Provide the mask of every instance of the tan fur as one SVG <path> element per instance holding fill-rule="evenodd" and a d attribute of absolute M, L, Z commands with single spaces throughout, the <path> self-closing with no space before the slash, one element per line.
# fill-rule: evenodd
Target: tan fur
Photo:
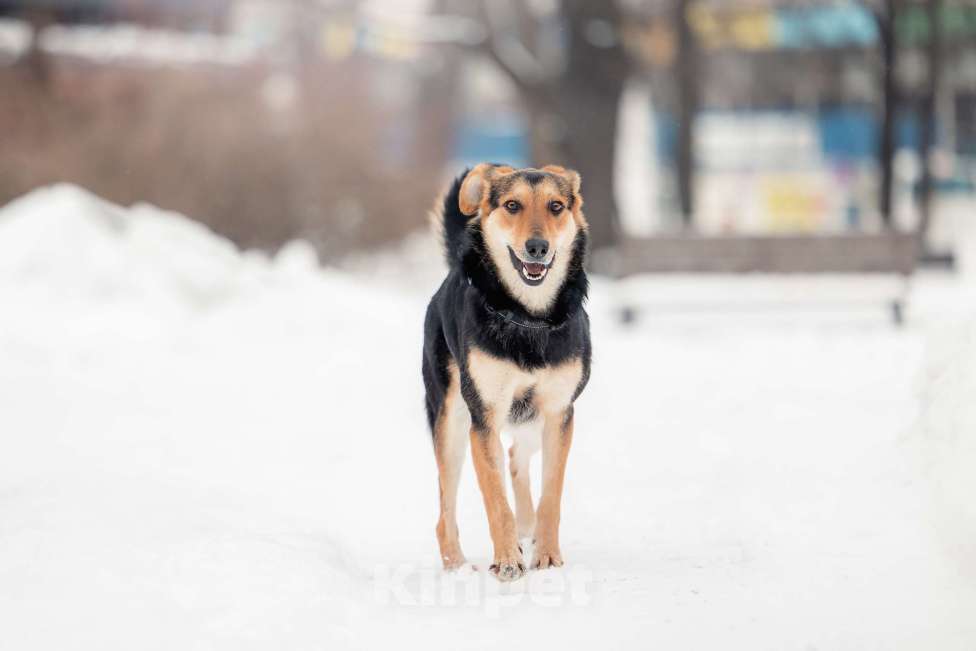
<path fill-rule="evenodd" d="M 462 213 L 469 216 L 477 215 L 481 206 L 487 201 L 487 192 L 493 179 L 498 176 L 512 173 L 515 169 L 505 166 L 498 166 L 488 163 L 481 163 L 470 170 L 462 183 L 459 194 L 459 207 Z"/>
<path fill-rule="evenodd" d="M 504 462 L 499 434 L 496 428 L 486 434 L 473 428 L 470 433 L 473 460 L 479 485 L 483 498 L 489 523 L 489 529 L 494 549 L 493 569 L 501 580 L 513 580 L 519 578 L 524 571 L 524 564 L 518 544 L 515 519 L 507 500 L 503 476 Z"/>
<path fill-rule="evenodd" d="M 541 414 L 563 413 L 569 405 L 582 377 L 583 370 L 581 360 L 577 358 L 556 366 L 526 372 L 513 362 L 495 357 L 477 348 L 472 348 L 468 356 L 467 366 L 482 400 L 490 413 L 492 422 L 499 427 L 504 426 L 514 396 L 534 387 L 535 405 Z M 501 422 L 494 422 L 496 413 L 501 414 Z"/>
<path fill-rule="evenodd" d="M 566 464 L 573 434 L 573 417 L 571 413 L 565 420 L 554 418 L 547 418 L 543 435 L 543 488 L 536 517 L 535 540 L 535 551 L 532 567 L 544 569 L 551 566 L 562 566 L 563 562 L 559 544 L 559 526 L 561 510 L 561 501 Z"/>
<path fill-rule="evenodd" d="M 434 427 L 434 443 L 439 475 L 440 513 L 436 531 L 442 559 L 445 569 L 455 569 L 465 563 L 465 558 L 460 546 L 456 515 L 457 488 L 467 446 L 470 417 L 460 394 L 459 372 L 455 364 L 451 363 L 448 368 L 450 379 L 443 407 Z"/>
<path fill-rule="evenodd" d="M 509 467 L 514 495 L 517 533 L 519 539 L 527 538 L 533 535 L 535 527 L 535 511 L 531 491 L 529 471 L 529 463 L 531 459 L 531 450 L 527 449 L 525 442 L 517 441 L 509 448 Z"/>
<path fill-rule="evenodd" d="M 447 255 L 445 236 L 445 232 L 443 208 L 445 199 L 445 193 L 441 192 L 435 199 L 434 205 L 428 212 L 427 216 L 430 229 L 442 250 L 442 255 Z"/>

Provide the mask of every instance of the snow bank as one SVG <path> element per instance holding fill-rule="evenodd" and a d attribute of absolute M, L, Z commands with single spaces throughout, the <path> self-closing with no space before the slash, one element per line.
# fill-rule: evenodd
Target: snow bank
<path fill-rule="evenodd" d="M 84 300 L 109 300 L 151 295 L 190 307 L 205 307 L 247 292 L 278 277 L 300 275 L 316 268 L 315 255 L 305 243 L 295 243 L 285 248 L 274 262 L 257 252 L 241 253 L 231 242 L 209 231 L 203 224 L 143 203 L 127 209 L 103 200 L 76 186 L 62 184 L 34 191 L 0 209 L 0 277 L 1 281 L 29 284 Z"/>
<path fill-rule="evenodd" d="M 922 403 L 922 431 L 923 455 L 928 475 L 933 485 L 936 508 L 932 511 L 944 540 L 956 561 L 972 576 L 976 578 L 976 319 L 963 324 L 945 328 L 933 334 L 929 348 L 929 360 L 923 376 Z"/>
<path fill-rule="evenodd" d="M 367 617 L 375 617 L 370 579 L 376 563 L 423 556 L 398 557 L 363 544 L 360 535 L 382 540 L 388 518 L 361 523 L 363 513 L 377 513 L 388 499 L 349 458 L 366 458 L 378 443 L 357 428 L 358 415 L 371 408 L 368 391 L 341 402 L 336 398 L 345 387 L 365 384 L 376 361 L 365 356 L 363 342 L 386 342 L 403 351 L 372 348 L 398 369 L 416 357 L 412 331 L 390 328 L 423 316 L 403 311 L 396 298 L 378 289 L 367 291 L 345 274 L 321 269 L 309 244 L 294 241 L 273 257 L 241 250 L 195 221 L 146 205 L 123 208 L 67 184 L 35 191 L 0 209 L 0 515 L 0 612 L 5 613 L 3 641 L 21 648 L 49 649 L 74 644 L 95 648 L 349 648 L 377 646 L 357 641 L 368 632 Z M 393 432 L 407 420 L 417 439 L 408 441 L 413 468 L 433 463 L 423 426 L 419 384 L 397 394 L 399 379 L 389 375 L 371 381 L 374 389 L 390 395 L 383 431 Z M 433 480 L 416 486 L 423 493 L 433 491 Z"/>

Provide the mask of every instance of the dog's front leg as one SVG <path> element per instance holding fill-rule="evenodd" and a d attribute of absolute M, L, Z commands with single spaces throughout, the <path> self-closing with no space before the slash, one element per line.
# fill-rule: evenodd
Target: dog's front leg
<path fill-rule="evenodd" d="M 494 560 L 491 570 L 501 581 L 512 581 L 521 577 L 525 570 L 520 549 L 518 545 L 515 519 L 506 497 L 503 467 L 504 462 L 501 442 L 497 428 L 491 426 L 482 428 L 476 426 L 471 429 L 472 456 L 480 488 L 485 504 L 494 550 Z"/>
<path fill-rule="evenodd" d="M 542 492 L 536 516 L 535 549 L 532 567 L 543 569 L 553 566 L 558 567 L 563 565 L 559 542 L 559 530 L 561 501 L 565 469 L 573 435 L 573 407 L 569 406 L 565 411 L 546 415 L 543 436 L 543 481 Z"/>

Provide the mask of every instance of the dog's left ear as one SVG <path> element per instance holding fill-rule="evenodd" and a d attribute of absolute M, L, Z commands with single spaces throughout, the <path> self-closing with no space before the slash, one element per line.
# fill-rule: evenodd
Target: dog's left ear
<path fill-rule="evenodd" d="M 460 211 L 465 215 L 472 216 L 477 213 L 485 191 L 488 185 L 488 177 L 494 166 L 488 163 L 481 163 L 468 172 L 460 188 L 458 199 Z"/>
<path fill-rule="evenodd" d="M 468 172 L 460 188 L 458 201 L 461 212 L 468 216 L 476 215 L 488 189 L 491 185 L 493 179 L 500 175 L 512 174 L 515 170 L 511 166 L 492 163 L 480 163 Z"/>
<path fill-rule="evenodd" d="M 581 185 L 581 178 L 578 172 L 574 170 L 568 169 L 558 165 L 546 165 L 542 170 L 561 177 L 570 183 L 573 195 L 579 196 Z"/>

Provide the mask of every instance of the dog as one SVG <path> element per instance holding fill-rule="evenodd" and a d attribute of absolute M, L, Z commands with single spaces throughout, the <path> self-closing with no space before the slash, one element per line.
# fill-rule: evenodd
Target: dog
<path fill-rule="evenodd" d="M 519 539 L 534 537 L 535 553 L 530 567 L 543 569 L 564 564 L 559 542 L 560 511 L 565 469 L 574 429 L 574 403 L 589 381 L 592 352 L 588 316 L 583 306 L 589 289 L 584 267 L 589 228 L 582 211 L 579 173 L 557 166 L 521 169 L 483 162 L 456 179 L 433 214 L 436 226 L 441 230 L 449 272 L 429 304 L 425 317 L 422 373 L 426 391 L 426 408 L 439 475 L 440 511 L 436 533 L 444 568 L 450 571 L 465 564 L 456 521 L 457 488 L 468 442 L 487 514 L 494 555 L 490 570 L 500 581 L 516 581 L 526 570 Z M 509 506 L 504 479 L 504 462 L 500 431 L 519 425 L 508 455 L 515 502 L 515 514 Z M 531 500 L 529 458 L 541 448 L 543 459 L 542 493 L 536 511 Z"/>

